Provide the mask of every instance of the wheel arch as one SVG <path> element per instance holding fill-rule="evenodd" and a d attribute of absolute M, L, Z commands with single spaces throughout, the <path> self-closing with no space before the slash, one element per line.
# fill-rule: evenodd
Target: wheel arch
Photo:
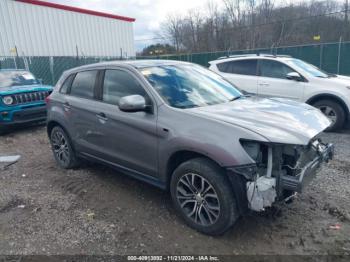
<path fill-rule="evenodd" d="M 63 124 L 58 121 L 54 120 L 50 120 L 47 124 L 47 132 L 49 139 L 51 135 L 51 131 L 52 131 L 54 127 L 58 126 L 63 129 L 71 143 L 73 149 L 75 152 L 75 149 L 73 141 L 69 133 Z"/>
<path fill-rule="evenodd" d="M 318 101 L 323 100 L 329 100 L 334 101 L 340 104 L 344 111 L 347 116 L 348 116 L 350 112 L 348 107 L 344 101 L 343 100 L 343 99 L 336 95 L 330 94 L 317 94 L 319 95 L 315 95 L 308 99 L 305 103 L 306 103 L 311 105 Z"/>
<path fill-rule="evenodd" d="M 209 160 L 216 164 L 217 166 L 222 167 L 218 162 L 204 154 L 191 150 L 178 150 L 180 151 L 173 152 L 170 156 L 167 161 L 166 168 L 166 188 L 169 189 L 171 178 L 174 171 L 179 165 L 185 162 L 195 158 L 204 158 Z"/>
<path fill-rule="evenodd" d="M 65 127 L 63 126 L 65 125 L 63 125 L 57 121 L 53 120 L 52 120 L 48 122 L 47 125 L 47 133 L 49 137 L 50 137 L 52 129 L 56 126 L 57 126 L 61 127 L 67 134 L 67 131 Z"/>

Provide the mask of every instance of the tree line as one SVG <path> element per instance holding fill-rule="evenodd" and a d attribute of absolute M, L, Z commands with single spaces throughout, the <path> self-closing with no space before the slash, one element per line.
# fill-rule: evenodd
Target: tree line
<path fill-rule="evenodd" d="M 168 48 L 167 52 L 206 52 L 224 50 L 233 50 L 265 48 L 303 44 L 314 42 L 330 42 L 339 41 L 340 37 L 344 40 L 350 40 L 350 25 L 348 19 L 348 1 L 341 2 L 334 0 L 318 0 L 304 1 L 296 3 L 292 1 L 288 4 L 280 5 L 281 1 L 269 0 L 222 0 L 225 8 L 219 8 L 215 2 L 209 0 L 203 10 L 191 10 L 184 15 L 170 14 L 162 25 L 162 29 L 159 35 L 159 39 L 172 45 L 174 49 Z"/>

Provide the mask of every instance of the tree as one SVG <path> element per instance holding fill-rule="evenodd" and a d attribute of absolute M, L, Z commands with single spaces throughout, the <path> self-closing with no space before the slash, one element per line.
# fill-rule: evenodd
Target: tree
<path fill-rule="evenodd" d="M 153 44 L 149 46 L 145 47 L 141 53 L 142 56 L 159 55 L 172 54 L 176 52 L 175 48 L 172 46 L 168 44 L 163 44 L 157 43 L 159 44 Z"/>
<path fill-rule="evenodd" d="M 290 1 L 282 6 L 280 1 L 274 0 L 222 0 L 225 7 L 221 10 L 212 2 L 207 3 L 204 10 L 193 10 L 182 16 L 170 15 L 163 25 L 163 32 L 164 38 L 169 39 L 174 46 L 177 52 L 196 52 L 261 48 L 268 48 L 286 45 L 304 44 L 312 42 L 313 35 L 321 35 L 322 41 L 338 41 L 340 36 L 345 40 L 350 40 L 350 27 L 344 12 L 340 13 L 336 11 L 344 10 L 344 5 L 336 0 L 318 0 L 298 2 Z"/>

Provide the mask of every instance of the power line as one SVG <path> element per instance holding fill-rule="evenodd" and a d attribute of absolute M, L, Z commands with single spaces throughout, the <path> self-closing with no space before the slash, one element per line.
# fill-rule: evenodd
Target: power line
<path fill-rule="evenodd" d="M 224 30 L 223 30 L 220 32 L 233 31 L 239 29 L 249 28 L 254 27 L 260 27 L 268 25 L 278 24 L 288 22 L 299 20 L 313 19 L 318 17 L 322 17 L 330 15 L 338 14 L 343 13 L 347 14 L 347 10 L 342 10 L 340 11 L 332 12 L 318 15 L 301 17 L 299 18 L 293 18 L 284 20 L 280 20 L 272 22 L 255 25 L 240 26 L 238 27 L 231 28 Z M 156 40 L 160 40 L 173 39 L 170 37 L 153 37 L 155 38 L 136 39 L 133 41 L 145 41 Z"/>

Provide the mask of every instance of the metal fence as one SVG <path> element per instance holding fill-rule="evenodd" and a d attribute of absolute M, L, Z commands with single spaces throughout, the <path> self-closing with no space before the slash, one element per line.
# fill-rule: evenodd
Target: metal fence
<path fill-rule="evenodd" d="M 120 60 L 120 57 L 59 57 L 52 56 L 50 57 L 26 57 L 0 57 L 0 69 L 25 69 L 33 73 L 37 78 L 42 80 L 44 84 L 53 85 L 57 82 L 62 73 L 66 70 L 79 66 L 100 62 L 105 61 Z"/>
<path fill-rule="evenodd" d="M 208 62 L 223 56 L 244 54 L 251 53 L 263 53 L 287 55 L 304 60 L 330 73 L 333 73 L 346 75 L 350 75 L 350 42 L 343 42 L 341 43 L 330 43 L 306 45 L 261 49 L 247 50 L 225 51 L 214 52 L 198 53 L 174 55 L 148 56 L 138 57 L 138 59 L 166 59 L 186 61 L 196 63 L 204 66 L 208 66 Z"/>
<path fill-rule="evenodd" d="M 186 61 L 200 64 L 204 66 L 208 66 L 208 62 L 223 56 L 250 53 L 269 53 L 290 55 L 294 57 L 299 58 L 317 66 L 328 72 L 346 75 L 350 75 L 350 42 L 344 42 L 342 43 L 336 43 L 318 44 L 298 46 L 282 47 L 270 49 L 262 49 L 214 52 L 170 55 L 144 57 L 137 57 L 137 59 L 168 59 Z M 116 60 L 120 60 L 120 57 L 0 57 L 0 69 L 12 69 L 14 68 L 30 70 L 38 79 L 42 79 L 43 83 L 53 85 L 56 83 L 63 71 L 79 66 L 98 62 Z"/>

